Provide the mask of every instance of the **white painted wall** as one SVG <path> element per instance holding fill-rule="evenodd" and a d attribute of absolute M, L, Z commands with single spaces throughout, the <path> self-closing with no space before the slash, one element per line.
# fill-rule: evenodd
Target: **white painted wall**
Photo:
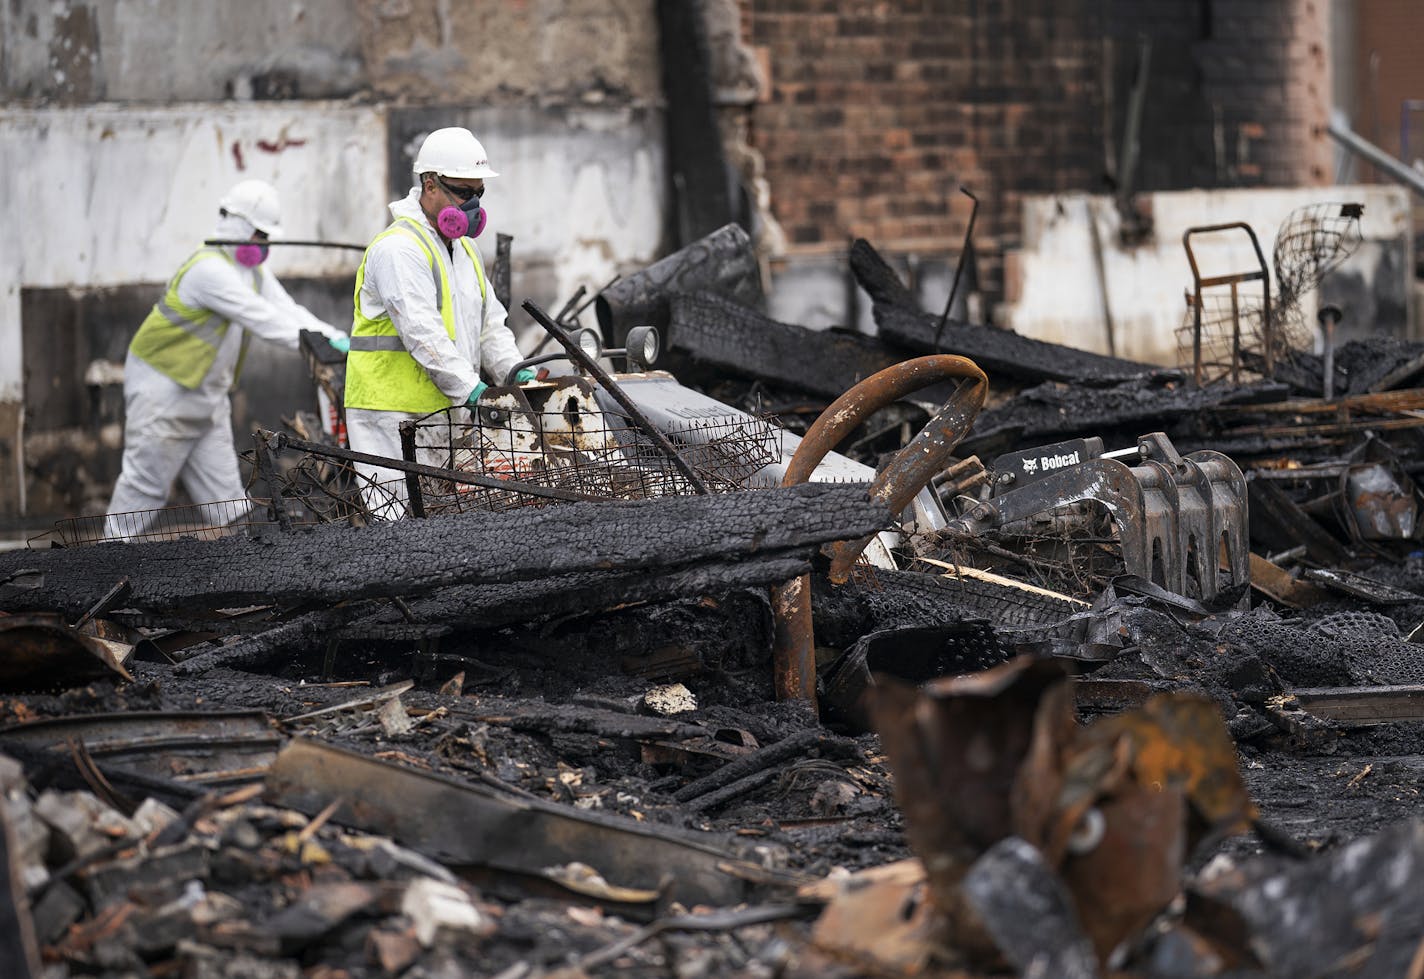
<path fill-rule="evenodd" d="M 0 189 L 10 233 L 0 238 L 0 401 L 21 399 L 20 287 L 89 287 L 165 281 L 211 229 L 221 194 L 240 178 L 257 177 L 273 182 L 281 194 L 286 237 L 365 243 L 390 220 L 386 110 L 319 101 L 146 107 L 104 105 L 80 109 L 0 109 Z M 514 234 L 514 305 L 531 296 L 546 306 L 567 298 L 581 284 L 594 291 L 618 273 L 641 268 L 658 257 L 665 190 L 659 114 L 594 108 L 558 113 L 518 109 L 484 110 L 441 117 L 439 124 L 468 124 L 480 134 L 499 173 L 484 198 L 491 220 L 479 243 L 488 263 L 493 263 L 496 232 Z M 273 249 L 270 266 L 279 277 L 354 275 L 360 253 L 294 247 Z"/>
<path fill-rule="evenodd" d="M 1188 227 L 1246 221 L 1258 235 L 1269 268 L 1277 229 L 1297 207 L 1326 202 L 1361 202 L 1365 205 L 1361 228 L 1366 244 L 1355 261 L 1364 262 L 1373 254 L 1370 242 L 1409 241 L 1410 225 L 1408 192 L 1390 185 L 1307 188 L 1164 192 L 1147 195 L 1153 219 L 1152 240 L 1132 249 L 1118 243 L 1119 218 L 1110 198 L 1070 195 L 1027 198 L 1024 205 L 1022 250 L 1016 256 L 1020 286 L 1018 298 L 1000 309 L 1002 323 L 1024 335 L 1104 353 L 1108 351 L 1102 292 L 1094 262 L 1089 214 L 1097 221 L 1118 356 L 1169 366 L 1178 363 L 1178 332 L 1186 311 L 1184 293 L 1192 291 L 1192 274 L 1181 239 Z M 1246 234 L 1236 231 L 1192 238 L 1202 277 L 1239 272 L 1258 267 Z M 1314 324 L 1314 294 L 1302 303 L 1307 323 Z M 1244 284 L 1241 294 L 1260 295 L 1255 284 Z M 1412 275 L 1412 262 L 1405 262 L 1400 274 Z M 1404 280 L 1396 287 L 1406 296 L 1410 285 Z"/>
<path fill-rule="evenodd" d="M 255 177 L 273 182 L 282 196 L 284 226 L 289 237 L 363 242 L 383 224 L 386 189 L 385 125 L 381 110 L 322 103 L 266 103 L 241 106 L 232 104 L 151 108 L 97 106 L 80 109 L 0 110 L 0 200 L 5 201 L 7 234 L 0 236 L 0 401 L 21 399 L 20 287 L 82 287 L 165 281 L 212 229 L 222 193 L 240 179 Z M 273 250 L 272 268 L 279 276 L 330 275 L 353 272 L 360 253 L 294 247 Z M 286 147 L 274 153 L 259 149 L 258 142 Z"/>

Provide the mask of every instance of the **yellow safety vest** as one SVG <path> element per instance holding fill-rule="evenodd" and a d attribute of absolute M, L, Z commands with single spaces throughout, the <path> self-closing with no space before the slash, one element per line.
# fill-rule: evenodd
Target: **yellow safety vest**
<path fill-rule="evenodd" d="M 197 251 L 180 268 L 170 282 L 165 294 L 146 317 L 130 345 L 130 352 L 190 391 L 198 388 L 212 367 L 231 323 L 211 310 L 186 305 L 179 300 L 178 289 L 183 276 L 199 261 L 210 256 L 219 256 L 235 266 L 233 258 L 219 248 L 206 247 Z M 233 380 L 235 386 L 247 351 L 250 336 L 245 331 Z M 252 268 L 253 290 L 260 292 L 261 281 L 259 268 Z"/>
<path fill-rule="evenodd" d="M 452 406 L 450 398 L 436 386 L 422 366 L 407 351 L 404 342 L 388 314 L 373 318 L 365 317 L 361 307 L 361 295 L 370 248 L 387 236 L 401 234 L 415 240 L 426 254 L 432 271 L 437 303 L 447 335 L 454 341 L 456 332 L 449 276 L 435 250 L 438 246 L 430 232 L 413 219 L 402 216 L 371 241 L 356 275 L 353 326 L 346 366 L 344 402 L 346 407 L 418 413 L 428 413 Z M 475 266 L 482 303 L 487 302 L 487 284 L 479 254 L 468 238 L 459 239 Z M 480 324 L 483 330 L 484 309 L 482 304 Z"/>

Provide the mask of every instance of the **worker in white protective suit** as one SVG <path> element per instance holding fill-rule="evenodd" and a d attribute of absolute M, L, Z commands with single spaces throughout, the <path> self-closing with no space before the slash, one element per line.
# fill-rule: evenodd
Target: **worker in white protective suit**
<path fill-rule="evenodd" d="M 370 242 L 357 273 L 344 398 L 348 439 L 353 450 L 387 458 L 402 458 L 400 424 L 454 406 L 475 406 L 490 382 L 500 386 L 522 357 L 507 323 L 507 311 L 494 293 L 473 240 L 483 229 L 486 217 L 480 202 L 485 180 L 496 175 L 479 140 L 466 128 L 447 128 L 434 131 L 423 141 L 414 164 L 415 185 L 406 197 L 388 205 L 394 221 Z M 401 471 L 358 462 L 357 469 L 366 479 L 367 506 L 379 517 L 392 518 L 405 512 L 405 485 Z M 522 368 L 515 377 L 520 384 L 535 377 L 535 371 Z M 440 463 L 439 457 L 421 452 L 416 461 Z"/>
<path fill-rule="evenodd" d="M 250 339 L 254 336 L 296 350 L 302 329 L 323 333 L 337 350 L 345 350 L 349 337 L 296 303 L 263 263 L 268 253 L 267 241 L 280 235 L 280 204 L 276 189 L 261 180 L 244 180 L 222 197 L 214 238 L 244 241 L 243 245 L 203 246 L 183 263 L 135 335 L 125 360 L 125 427 L 122 469 L 108 507 L 105 536 L 132 540 L 150 531 L 157 515 L 151 512 L 166 505 L 174 480 L 179 480 L 195 504 L 241 501 L 231 512 L 210 512 L 210 522 L 224 524 L 245 516 L 248 510 L 232 433 L 230 393 L 237 382 Z"/>

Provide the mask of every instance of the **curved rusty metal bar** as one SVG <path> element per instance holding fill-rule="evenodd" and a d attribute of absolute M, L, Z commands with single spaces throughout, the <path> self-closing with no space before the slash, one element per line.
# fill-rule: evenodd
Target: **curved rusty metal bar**
<path fill-rule="evenodd" d="M 988 379 L 972 359 L 951 355 L 934 355 L 914 359 L 891 366 L 860 382 L 826 409 L 807 432 L 789 464 L 781 485 L 788 486 L 806 482 L 825 456 L 871 414 L 907 394 L 942 380 L 959 379 L 965 381 L 925 428 L 878 476 L 870 486 L 870 496 L 885 503 L 898 514 L 943 467 L 950 453 L 968 431 L 988 395 Z M 803 576 L 771 589 L 775 616 L 774 681 L 779 700 L 801 700 L 815 705 L 815 655 L 810 576 Z M 830 545 L 832 581 L 842 582 L 871 537 Z"/>

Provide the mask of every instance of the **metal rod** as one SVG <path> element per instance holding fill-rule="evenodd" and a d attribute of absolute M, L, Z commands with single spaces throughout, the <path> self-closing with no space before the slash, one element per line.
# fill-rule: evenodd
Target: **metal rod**
<path fill-rule="evenodd" d="M 1239 384 L 1239 375 L 1241 360 L 1241 334 L 1239 314 L 1239 283 L 1233 282 L 1230 287 L 1232 322 L 1232 345 L 1231 378 L 1233 385 Z"/>
<path fill-rule="evenodd" d="M 421 488 L 419 482 L 419 475 L 408 470 L 405 475 L 407 494 L 412 516 L 416 518 L 422 518 L 426 516 Z M 399 429 L 403 460 L 412 463 L 416 461 L 415 421 L 410 420 L 401 421 Z"/>
<path fill-rule="evenodd" d="M 604 502 L 600 498 L 557 488 L 541 486 L 516 480 L 500 479 L 383 457 L 294 438 L 285 433 L 262 432 L 258 437 L 270 439 L 279 451 L 286 448 L 353 462 L 361 462 L 380 467 L 492 489 L 572 502 Z"/>
<path fill-rule="evenodd" d="M 1322 398 L 1327 401 L 1333 399 L 1335 340 L 1335 327 L 1343 317 L 1341 310 L 1333 305 L 1324 305 L 1318 312 L 1318 317 L 1323 333 L 1323 385 Z"/>
<path fill-rule="evenodd" d="M 959 191 L 974 201 L 967 227 L 963 243 L 956 267 L 956 271 L 945 307 L 937 326 L 933 348 L 938 353 L 939 345 L 943 330 L 946 326 L 953 302 L 956 296 L 967 256 L 971 246 L 972 234 L 979 205 L 979 199 L 965 187 L 961 185 Z"/>
<path fill-rule="evenodd" d="M 1332 115 L 1327 128 L 1328 134 L 1347 149 L 1363 157 L 1393 179 L 1408 186 L 1418 194 L 1424 197 L 1424 176 L 1377 146 L 1355 133 L 1348 125 L 1343 114 L 1338 111 Z"/>
<path fill-rule="evenodd" d="M 365 244 L 344 243 L 313 240 L 279 239 L 255 241 L 248 239 L 207 239 L 202 243 L 207 246 L 230 246 L 253 245 L 265 246 L 288 245 L 363 251 L 369 246 Z"/>
<path fill-rule="evenodd" d="M 572 359 L 586 370 L 623 408 L 638 427 L 643 430 L 682 472 L 699 494 L 710 494 L 710 489 L 663 432 L 656 428 L 606 371 L 592 358 L 557 324 L 549 318 L 545 312 L 532 301 L 526 300 L 521 307 L 562 345 Z"/>

